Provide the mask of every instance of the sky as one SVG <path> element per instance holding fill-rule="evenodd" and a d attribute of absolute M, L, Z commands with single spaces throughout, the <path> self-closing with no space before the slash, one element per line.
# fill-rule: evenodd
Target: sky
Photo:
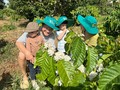
<path fill-rule="evenodd" d="M 8 7 L 8 5 L 9 1 L 7 0 L 2 0 L 4 1 L 6 6 Z"/>
<path fill-rule="evenodd" d="M 6 3 L 10 2 L 8 0 L 4 0 L 5 4 Z"/>

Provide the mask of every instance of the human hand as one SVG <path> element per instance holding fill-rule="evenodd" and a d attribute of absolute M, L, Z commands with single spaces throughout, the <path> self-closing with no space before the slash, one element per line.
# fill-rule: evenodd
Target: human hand
<path fill-rule="evenodd" d="M 26 49 L 25 54 L 26 60 L 30 60 L 30 62 L 33 62 L 34 59 L 32 54 L 28 51 Z"/>
<path fill-rule="evenodd" d="M 36 59 L 36 57 L 33 57 L 32 61 L 31 59 L 30 61 L 33 65 Z"/>
<path fill-rule="evenodd" d="M 68 30 L 66 29 L 62 30 L 65 32 Z"/>
<path fill-rule="evenodd" d="M 30 60 L 31 63 L 34 64 L 34 60 Z"/>

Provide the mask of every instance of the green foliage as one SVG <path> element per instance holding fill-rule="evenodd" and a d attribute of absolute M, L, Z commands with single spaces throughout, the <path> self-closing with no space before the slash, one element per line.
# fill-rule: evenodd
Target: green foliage
<path fill-rule="evenodd" d="M 15 11 L 9 8 L 7 8 L 3 9 L 3 11 L 4 15 L 9 17 L 10 16 L 12 15 L 10 14 L 15 14 Z"/>
<path fill-rule="evenodd" d="M 72 31 L 68 33 L 65 39 L 65 40 L 67 43 L 65 45 L 65 49 L 67 54 L 70 54 L 70 50 L 72 46 L 71 45 L 73 39 L 75 35 L 76 35 L 74 31 Z"/>
<path fill-rule="evenodd" d="M 68 43 L 72 43 L 72 41 L 75 36 L 76 35 L 74 31 L 70 31 L 67 35 L 65 39 L 66 42 Z M 66 51 L 68 51 L 67 49 Z"/>
<path fill-rule="evenodd" d="M 76 8 L 81 4 L 81 1 L 76 0 L 72 1 L 74 0 L 67 0 L 61 1 L 63 0 L 57 0 L 55 7 L 55 11 L 54 14 L 57 15 L 55 14 L 60 15 L 66 15 L 67 17 L 71 17 L 72 16 L 70 12 Z"/>
<path fill-rule="evenodd" d="M 94 7 L 93 5 L 104 3 L 98 0 L 94 1 L 95 0 L 89 0 L 89 2 L 85 0 L 83 1 L 73 0 L 75 1 L 71 0 L 63 0 L 65 1 L 59 0 L 52 0 L 42 1 L 36 0 L 32 1 L 26 0 L 27 1 L 19 0 L 10 0 L 10 8 L 11 8 L 16 11 L 17 11 L 18 14 L 22 15 L 31 20 L 33 20 L 33 18 L 39 16 L 39 17 L 43 17 L 47 15 L 54 16 L 62 15 L 66 15 L 68 17 L 74 16 L 79 13 L 80 14 L 85 15 L 89 14 L 94 16 L 98 16 L 99 12 L 98 8 L 95 5 Z M 90 6 L 91 4 L 92 6 Z"/>
<path fill-rule="evenodd" d="M 49 61 L 50 64 L 49 65 L 49 70 L 50 72 L 48 77 L 48 81 L 53 85 L 55 84 L 56 75 L 55 74 L 56 67 L 55 66 L 55 62 L 51 56 L 49 59 L 48 57 Z"/>
<path fill-rule="evenodd" d="M 15 47 L 15 44 L 13 43 L 7 42 L 6 40 L 2 39 L 0 39 L 0 60 L 1 58 L 0 62 L 4 62 L 8 60 L 11 61 L 16 60 L 14 59 L 18 56 L 16 56 L 16 51 L 17 51 Z M 13 57 L 14 56 L 16 57 Z"/>
<path fill-rule="evenodd" d="M 58 61 L 57 66 L 58 72 L 61 79 L 65 87 L 67 87 L 69 85 L 69 81 L 70 81 L 74 78 L 72 78 L 75 72 L 75 68 L 73 67 L 72 66 L 70 62 L 61 60 L 62 61 Z"/>
<path fill-rule="evenodd" d="M 89 46 L 88 50 L 87 54 L 88 52 L 87 59 L 86 68 L 86 72 L 91 72 L 96 66 L 98 55 L 97 50 L 95 48 L 91 47 L 90 48 Z"/>
<path fill-rule="evenodd" d="M 119 37 L 118 38 L 118 39 L 113 38 L 115 37 L 104 35 L 106 34 L 101 33 L 99 38 L 98 41 L 98 47 L 97 45 L 98 52 L 99 54 L 103 54 L 103 56 L 102 55 L 103 58 L 102 59 L 105 65 L 106 66 L 110 66 L 108 65 L 112 64 L 116 62 L 119 62 L 118 58 L 119 60 L 120 50 Z M 105 58 L 103 57 L 104 56 L 105 53 Z M 107 58 L 106 56 L 107 54 Z"/>
<path fill-rule="evenodd" d="M 45 80 L 47 79 L 52 85 L 56 85 L 55 82 L 55 81 L 57 78 L 56 74 L 55 76 L 55 71 L 58 70 L 60 80 L 62 81 L 63 85 L 64 86 L 66 87 L 70 85 L 75 85 L 75 83 L 78 85 L 79 85 L 79 83 L 83 83 L 84 81 L 84 80 L 83 75 L 79 72 L 78 74 L 75 70 L 75 67 L 72 66 L 70 62 L 62 60 L 58 61 L 55 65 L 55 61 L 54 58 L 49 56 L 46 51 L 42 48 L 38 51 L 36 59 L 35 66 L 40 66 L 41 68 L 41 73 L 39 74 L 37 74 L 37 78 L 40 80 Z M 78 77 L 78 75 L 82 76 L 78 78 L 81 78 L 79 80 L 82 78 L 83 78 L 83 80 L 80 82 L 77 80 L 76 76 Z M 76 80 L 74 80 L 75 78 Z M 72 82 L 73 80 L 74 82 Z"/>
<path fill-rule="evenodd" d="M 17 14 L 16 11 L 9 8 L 5 8 L 1 10 L 0 8 L 0 19 L 2 19 L 11 18 L 9 20 L 11 21 L 9 22 L 17 21 L 22 18 L 23 18 L 23 17 Z"/>
<path fill-rule="evenodd" d="M 107 89 L 112 90 L 112 87 L 116 84 L 120 83 L 120 69 L 119 71 L 120 67 L 120 63 L 116 64 L 115 64 L 111 66 L 110 67 L 105 69 L 103 73 L 100 77 L 99 82 L 98 80 L 99 87 L 97 87 L 101 90 L 106 90 Z"/>
<path fill-rule="evenodd" d="M 42 50 L 41 50 L 43 47 L 42 48 L 38 51 L 36 59 L 38 60 L 34 63 L 36 63 L 35 66 L 40 66 L 42 70 L 40 74 L 37 75 L 37 77 L 38 79 L 44 81 L 42 80 L 48 79 L 48 81 L 52 84 L 56 83 L 55 82 L 55 77 L 56 79 L 55 72 L 55 64 L 54 63 L 56 62 L 54 62 L 52 57 L 49 57 L 46 51 Z"/>
<path fill-rule="evenodd" d="M 0 0 L 0 9 L 3 9 L 5 4 L 3 1 L 5 0 Z"/>
<path fill-rule="evenodd" d="M 27 1 L 19 0 L 15 1 L 17 0 L 10 0 L 10 8 L 11 8 L 17 11 L 17 13 L 26 17 L 27 19 L 32 20 L 34 19 L 32 18 L 39 16 L 39 17 L 43 17 L 47 15 L 53 15 L 55 3 L 55 0 L 40 1 L 38 0 L 33 1 L 25 0 Z"/>
<path fill-rule="evenodd" d="M 33 21 L 38 23 L 40 27 L 41 25 L 42 27 L 42 23 L 41 22 L 43 21 L 43 17 L 39 18 L 41 17 L 35 17 Z"/>
<path fill-rule="evenodd" d="M 66 46 L 66 51 L 70 53 L 67 53 L 72 55 L 72 58 L 74 62 L 75 67 L 77 67 L 81 65 L 84 61 L 86 59 L 84 59 L 86 55 L 85 45 L 80 37 L 76 37 L 78 36 L 72 31 L 68 33 L 65 39 L 67 43 L 66 42 L 65 48 Z"/>
<path fill-rule="evenodd" d="M 75 5 L 77 2 L 77 0 L 72 1 L 68 0 L 63 1 L 57 0 L 53 0 L 41 1 L 37 0 L 33 1 L 25 0 L 27 1 L 19 0 L 15 1 L 17 0 L 10 0 L 10 8 L 12 8 L 12 9 L 17 11 L 18 13 L 18 14 L 22 15 L 31 20 L 33 20 L 33 18 L 39 16 L 39 17 L 43 17 L 47 15 L 53 16 L 58 15 L 65 15 L 70 16 L 70 11 L 76 8 L 79 4 Z"/>
<path fill-rule="evenodd" d="M 74 87 L 78 87 L 81 83 L 81 85 L 84 84 L 84 83 L 86 80 L 85 74 L 82 73 L 78 71 L 79 72 L 77 72 L 73 75 L 73 79 L 69 82 L 69 86 Z"/>
<path fill-rule="evenodd" d="M 0 19 L 4 19 L 4 17 L 3 10 L 0 10 Z"/>
<path fill-rule="evenodd" d="M 37 75 L 37 78 L 41 79 L 39 80 L 44 80 L 48 77 L 49 71 L 49 63 L 48 59 L 45 59 L 44 61 L 45 56 L 46 58 L 46 53 L 41 56 L 43 57 L 40 57 L 39 61 L 40 59 L 39 63 L 40 61 L 39 65 L 43 68 L 40 69 L 42 69 L 41 74 Z"/>
<path fill-rule="evenodd" d="M 104 7 L 100 10 L 104 10 L 102 12 L 102 14 L 106 15 L 110 15 L 111 11 L 113 11 L 115 9 L 111 6 L 107 6 L 109 7 Z"/>
<path fill-rule="evenodd" d="M 120 35 L 120 29 L 119 31 L 120 27 L 120 21 L 119 23 L 120 19 L 120 5 L 117 5 L 115 9 L 111 11 L 110 15 L 106 18 L 106 21 L 104 25 L 106 29 L 106 32 L 104 32 L 108 35 L 110 35 L 116 37 L 119 35 Z"/>
<path fill-rule="evenodd" d="M 92 6 L 88 5 L 86 6 L 82 6 L 78 7 L 74 10 L 71 11 L 72 16 L 73 16 L 75 19 L 78 14 L 79 14 L 83 16 L 90 15 L 97 17 L 99 16 L 99 12 L 100 12 L 98 8 L 96 6 Z"/>
<path fill-rule="evenodd" d="M 44 49 L 44 46 L 40 49 L 36 55 L 37 55 L 35 65 L 36 67 L 37 65 L 41 67 L 41 73 L 37 75 L 37 78 L 40 80 L 46 80 L 50 82 L 53 86 L 58 86 L 57 82 L 60 80 L 62 82 L 62 86 L 65 87 L 78 87 L 86 82 L 86 75 L 80 72 L 77 68 L 83 64 L 87 67 L 87 74 L 88 74 L 95 68 L 97 60 L 97 54 L 95 49 L 93 48 L 89 48 L 87 52 L 86 49 L 86 48 L 84 43 L 81 38 L 82 37 L 77 37 L 77 33 L 76 35 L 72 30 L 71 32 L 69 32 L 67 37 L 66 39 L 68 46 L 66 46 L 70 48 L 71 49 L 67 49 L 72 56 L 72 61 L 66 61 L 63 59 L 64 60 L 55 61 L 55 60 L 54 56 L 49 56 L 48 52 L 46 50 L 48 49 Z M 58 75 L 55 74 L 56 70 L 58 71 Z M 86 52 L 88 53 L 86 56 Z"/>
<path fill-rule="evenodd" d="M 5 31 L 14 30 L 17 28 L 16 26 L 12 24 L 8 25 L 7 24 L 3 26 L 2 25 L 1 31 Z"/>
<path fill-rule="evenodd" d="M 74 60 L 74 65 L 77 67 L 81 65 L 84 61 L 86 56 L 85 44 L 83 42 L 80 37 L 74 37 L 71 44 L 72 45 L 70 51 L 72 55 L 72 59 Z"/>
<path fill-rule="evenodd" d="M 93 14 L 93 12 L 91 11 L 95 11 L 94 13 L 98 13 L 98 10 L 95 8 L 90 6 L 94 6 L 93 5 L 101 8 L 101 12 L 103 10 L 102 8 L 106 7 L 106 3 L 109 1 L 105 0 L 88 0 L 90 1 L 86 0 L 45 0 L 47 1 L 41 0 L 24 0 L 26 1 L 20 0 L 12 0 L 8 1 L 10 2 L 10 8 L 14 9 L 15 10 L 21 15 L 27 16 L 25 17 L 31 20 L 33 20 L 33 18 L 37 16 L 42 17 L 46 16 L 47 15 L 56 16 L 61 15 L 65 15 L 69 17 L 73 16 L 73 13 L 69 13 L 72 11 L 72 12 L 78 8 L 78 7 L 85 7 L 81 9 L 82 8 L 80 8 L 83 12 L 79 14 L 82 14 L 84 11 L 87 11 L 90 15 L 90 12 L 92 12 L 91 14 Z M 92 10 L 93 8 L 95 10 Z M 78 12 L 80 11 L 79 9 Z M 85 8 L 86 7 L 88 8 Z M 97 14 L 94 14 L 95 15 Z"/>
<path fill-rule="evenodd" d="M 10 17 L 10 20 L 13 21 L 17 21 L 23 17 L 21 16 L 18 14 L 17 14 L 15 10 L 8 8 L 4 8 L 3 11 L 4 17 Z"/>

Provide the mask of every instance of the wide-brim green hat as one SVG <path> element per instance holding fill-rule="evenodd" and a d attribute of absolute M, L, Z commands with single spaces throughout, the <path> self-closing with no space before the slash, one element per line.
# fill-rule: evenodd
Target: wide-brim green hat
<path fill-rule="evenodd" d="M 84 18 L 83 16 L 79 15 L 78 15 L 77 19 L 80 24 L 85 28 L 88 33 L 93 34 L 97 34 L 98 32 L 97 23 L 97 19 L 96 21 L 95 17 L 91 16 L 87 16 Z"/>
<path fill-rule="evenodd" d="M 60 26 L 64 21 L 67 21 L 67 17 L 65 16 L 61 16 L 58 20 L 56 24 L 56 26 Z"/>
<path fill-rule="evenodd" d="M 48 16 L 46 16 L 42 22 L 43 23 L 48 26 L 54 30 L 59 30 L 59 28 L 55 26 L 56 22 L 56 19 L 52 17 Z"/>

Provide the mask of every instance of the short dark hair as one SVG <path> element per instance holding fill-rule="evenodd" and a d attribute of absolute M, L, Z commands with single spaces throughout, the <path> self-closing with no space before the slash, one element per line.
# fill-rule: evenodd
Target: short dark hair
<path fill-rule="evenodd" d="M 66 20 L 61 24 L 68 24 L 68 21 Z"/>

